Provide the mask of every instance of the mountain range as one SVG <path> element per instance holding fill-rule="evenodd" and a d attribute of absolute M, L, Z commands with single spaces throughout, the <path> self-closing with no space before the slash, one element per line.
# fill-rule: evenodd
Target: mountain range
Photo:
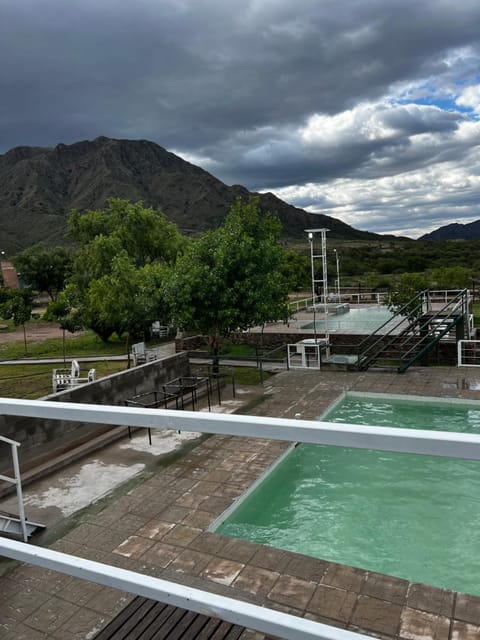
<path fill-rule="evenodd" d="M 193 235 L 220 225 L 237 197 L 247 198 L 252 194 L 241 185 L 228 186 L 207 172 L 152 142 L 144 140 L 122 140 L 99 137 L 92 141 L 83 141 L 68 145 L 59 144 L 53 148 L 20 146 L 12 149 L 0 156 L 0 248 L 11 255 L 40 241 L 52 245 L 65 243 L 67 213 L 73 208 L 81 211 L 104 208 L 110 197 L 120 197 L 160 209 L 183 233 Z M 328 237 L 334 239 L 365 240 L 382 239 L 379 235 L 358 230 L 330 216 L 308 213 L 281 200 L 271 193 L 258 194 L 260 208 L 277 213 L 283 225 L 283 233 L 286 238 L 305 238 L 305 228 L 326 228 L 330 230 Z"/>
<path fill-rule="evenodd" d="M 473 240 L 480 239 L 480 219 L 471 223 L 464 224 L 458 223 L 452 223 L 441 227 L 419 238 L 419 240 Z"/>

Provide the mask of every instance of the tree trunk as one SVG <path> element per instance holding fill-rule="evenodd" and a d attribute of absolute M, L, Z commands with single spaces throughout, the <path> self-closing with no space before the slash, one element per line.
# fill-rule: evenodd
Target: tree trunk
<path fill-rule="evenodd" d="M 25 354 L 27 354 L 27 344 L 26 331 L 26 327 L 24 322 L 23 324 L 23 328 L 24 340 L 24 344 Z"/>

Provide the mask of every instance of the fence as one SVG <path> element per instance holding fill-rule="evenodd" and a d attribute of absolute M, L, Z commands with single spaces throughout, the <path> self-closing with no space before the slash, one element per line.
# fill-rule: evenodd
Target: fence
<path fill-rule="evenodd" d="M 70 420 L 85 423 L 98 423 L 160 429 L 190 430 L 195 432 L 252 437 L 419 454 L 480 460 L 480 434 L 472 434 L 380 427 L 234 415 L 204 414 L 196 412 L 79 404 L 75 403 L 8 399 L 0 399 L 0 414 L 57 420 Z M 367 636 L 344 630 L 186 586 L 50 550 L 0 538 L 0 553 L 8 557 L 116 588 L 209 615 L 214 615 L 224 620 L 285 639 L 308 640 L 367 640 Z"/>
<path fill-rule="evenodd" d="M 457 344 L 457 361 L 458 367 L 480 367 L 480 341 L 476 340 L 460 340 Z"/>

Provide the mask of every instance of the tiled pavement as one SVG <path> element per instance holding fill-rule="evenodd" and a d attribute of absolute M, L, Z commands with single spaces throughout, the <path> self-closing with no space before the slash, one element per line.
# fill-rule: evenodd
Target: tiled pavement
<path fill-rule="evenodd" d="M 403 640 L 471 640 L 480 638 L 480 598 L 414 583 L 225 537 L 207 531 L 209 524 L 266 469 L 286 447 L 285 443 L 221 436 L 215 436 L 205 440 L 187 454 L 81 523 L 51 545 L 58 550 L 243 599 L 351 630 L 358 630 L 378 638 L 399 638 Z M 0 579 L 0 638 L 6 640 L 35 640 L 39 639 L 74 640 L 91 638 L 131 599 L 130 595 L 45 570 L 25 565 L 16 567 Z M 344 390 L 474 398 L 480 398 L 480 372 L 451 368 L 413 369 L 402 375 L 384 372 L 285 372 L 271 378 L 265 386 L 265 400 L 250 410 L 257 415 L 315 418 Z M 259 639 L 263 636 L 246 630 L 241 638 Z"/>

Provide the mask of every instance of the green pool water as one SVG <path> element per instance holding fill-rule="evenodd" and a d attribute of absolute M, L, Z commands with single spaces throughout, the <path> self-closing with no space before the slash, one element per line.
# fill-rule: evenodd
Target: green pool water
<path fill-rule="evenodd" d="M 326 319 L 320 319 L 315 322 L 316 329 L 323 331 L 326 327 L 330 331 L 355 330 L 362 332 L 369 331 L 373 331 L 392 318 L 393 314 L 384 306 L 371 305 L 373 306 L 362 308 L 351 308 L 347 313 L 338 315 L 329 314 Z M 314 329 L 314 321 L 301 326 L 302 329 Z"/>
<path fill-rule="evenodd" d="M 480 462 L 311 445 L 299 445 L 290 452 L 216 530 L 222 534 L 436 586 L 480 595 Z M 367 397 L 347 397 L 322 419 L 338 422 L 480 433 L 480 410 L 473 404 L 446 403 Z"/>

